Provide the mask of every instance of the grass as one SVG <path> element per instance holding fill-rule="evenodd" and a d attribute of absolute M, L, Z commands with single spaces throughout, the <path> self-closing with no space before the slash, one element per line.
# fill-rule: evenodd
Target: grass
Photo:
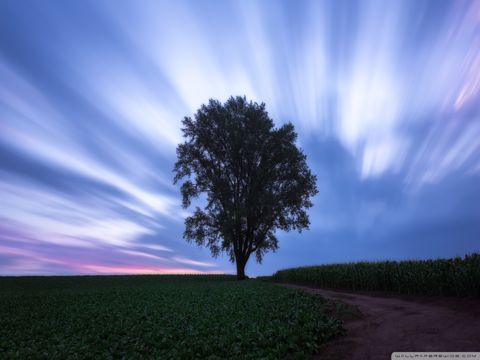
<path fill-rule="evenodd" d="M 384 291 L 414 295 L 438 295 L 464 297 L 480 297 L 480 253 L 475 253 L 462 258 L 458 257 L 450 259 L 399 261 L 365 262 L 304 267 L 282 270 L 267 279 L 273 281 L 332 288 L 373 291 Z"/>
<path fill-rule="evenodd" d="M 13 359 L 125 359 L 149 358 L 154 359 L 307 359 L 327 341 L 343 331 L 340 321 L 326 315 L 329 304 L 318 296 L 254 280 L 239 282 L 228 276 L 148 276 L 40 277 L 0 278 L 0 358 Z"/>

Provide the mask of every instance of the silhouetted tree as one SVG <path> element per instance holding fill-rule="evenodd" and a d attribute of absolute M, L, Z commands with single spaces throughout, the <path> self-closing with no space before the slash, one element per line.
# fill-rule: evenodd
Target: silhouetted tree
<path fill-rule="evenodd" d="M 300 231 L 309 227 L 309 218 L 305 210 L 312 206 L 311 197 L 317 193 L 316 180 L 306 163 L 306 157 L 295 143 L 297 136 L 291 123 L 275 128 L 265 109 L 265 105 L 247 101 L 245 97 L 232 97 L 224 104 L 212 99 L 197 111 L 193 119 L 189 117 L 184 118 L 182 131 L 186 141 L 177 147 L 177 161 L 174 168 L 175 175 L 174 183 L 186 178 L 181 187 L 184 208 L 188 207 L 193 199 L 203 193 L 207 196 L 204 210 L 197 207 L 192 216 L 186 217 L 184 237 L 190 242 L 208 246 L 213 256 L 217 257 L 221 251 L 226 251 L 232 262 L 236 262 L 238 279 L 245 279 L 245 266 L 253 252 L 260 263 L 264 254 L 270 250 L 274 251 L 279 247 L 275 233 L 277 229 L 288 231 L 294 229 Z"/>

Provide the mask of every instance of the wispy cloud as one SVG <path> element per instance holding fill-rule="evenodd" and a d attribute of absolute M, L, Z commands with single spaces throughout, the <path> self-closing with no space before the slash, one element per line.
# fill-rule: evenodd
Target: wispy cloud
<path fill-rule="evenodd" d="M 0 263 L 2 273 L 96 273 L 204 271 L 210 267 L 229 268 L 225 257 L 209 262 L 209 255 L 182 241 L 183 221 L 188 212 L 182 209 L 178 188 L 171 183 L 176 144 L 181 141 L 181 120 L 211 98 L 223 100 L 234 94 L 265 102 L 276 124 L 292 121 L 299 133 L 299 141 L 318 177 L 320 193 L 311 212 L 312 232 L 283 239 L 279 252 L 266 258 L 262 269 L 252 264 L 249 270 L 267 272 L 292 264 L 348 259 L 412 254 L 431 245 L 435 238 L 443 239 L 433 252 L 437 255 L 463 253 L 477 248 L 478 205 L 480 166 L 480 62 L 479 3 L 474 1 L 430 2 L 407 1 L 387 3 L 365 0 L 360 2 L 316 1 L 218 1 L 101 2 L 87 1 L 84 5 L 28 2 L 29 11 L 12 0 L 0 2 Z M 364 246 L 371 238 L 378 247 Z"/>
<path fill-rule="evenodd" d="M 175 256 L 171 259 L 175 262 L 190 265 L 204 267 L 209 267 L 216 266 L 215 263 L 209 262 L 197 261 L 183 257 Z"/>

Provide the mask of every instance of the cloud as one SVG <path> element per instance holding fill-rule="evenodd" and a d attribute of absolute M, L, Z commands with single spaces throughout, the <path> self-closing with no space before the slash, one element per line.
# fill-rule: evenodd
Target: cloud
<path fill-rule="evenodd" d="M 207 262 L 197 261 L 183 257 L 176 256 L 172 258 L 172 260 L 178 263 L 180 263 L 194 266 L 205 267 L 209 267 L 216 266 L 215 264 L 211 262 Z"/>
<path fill-rule="evenodd" d="M 110 266 L 91 264 L 85 264 L 80 267 L 80 269 L 88 273 L 92 273 L 106 275 L 138 274 L 140 275 L 145 274 L 204 274 L 205 272 L 189 268 L 171 268 L 153 267 L 145 266 L 141 267 L 129 266 Z"/>
<path fill-rule="evenodd" d="M 174 251 L 172 249 L 162 245 L 154 244 L 141 244 L 142 247 L 153 250 L 166 252 L 170 252 Z"/>
<path fill-rule="evenodd" d="M 31 3 L 28 11 L 14 2 L 5 1 L 0 4 L 0 255 L 3 273 L 20 274 L 163 272 L 232 269 L 224 257 L 211 262 L 208 253 L 183 241 L 183 221 L 189 210 L 182 210 L 179 189 L 171 183 L 176 146 L 181 140 L 180 122 L 210 98 L 224 100 L 231 95 L 247 95 L 251 100 L 264 101 L 277 126 L 291 120 L 299 133 L 299 141 L 318 179 L 319 193 L 311 210 L 311 231 L 301 234 L 282 234 L 280 251 L 267 257 L 262 268 L 251 264 L 249 271 L 266 273 L 290 265 L 417 254 L 428 255 L 427 248 L 440 238 L 435 254 L 445 255 L 471 251 L 475 244 L 479 210 L 473 200 L 479 197 L 480 156 L 479 3 L 471 2 L 436 3 L 409 1 L 385 4 L 367 0 L 360 3 L 318 2 L 195 1 L 137 3 L 129 0 L 119 3 L 87 1 L 84 5 L 43 3 Z"/>

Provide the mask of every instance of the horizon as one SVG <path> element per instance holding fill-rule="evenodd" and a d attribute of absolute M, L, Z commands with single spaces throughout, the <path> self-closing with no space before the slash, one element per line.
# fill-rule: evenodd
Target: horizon
<path fill-rule="evenodd" d="M 0 274 L 0 278 L 13 277 L 91 277 L 100 277 L 117 276 L 121 277 L 128 276 L 195 276 L 227 276 L 236 279 L 237 277 L 236 273 L 232 270 L 231 272 L 207 273 L 203 272 L 181 273 L 170 273 L 166 272 L 158 273 L 94 273 L 72 274 Z M 255 279 L 259 277 L 272 276 L 278 272 L 283 271 L 300 268 L 304 268 L 324 266 L 341 265 L 364 263 L 372 264 L 373 263 L 395 262 L 422 261 L 432 261 L 439 260 L 462 259 L 468 256 L 478 254 L 476 251 L 471 253 L 468 253 L 463 256 L 456 256 L 449 258 L 413 258 L 415 257 L 399 260 L 381 259 L 372 261 L 366 260 L 359 260 L 348 262 L 334 262 L 310 265 L 303 265 L 298 267 L 284 268 L 280 268 L 270 274 L 251 276 L 248 277 Z"/>
<path fill-rule="evenodd" d="M 310 230 L 278 234 L 280 250 L 266 254 L 261 265 L 250 260 L 245 271 L 249 277 L 268 275 L 285 268 L 362 261 L 451 258 L 480 251 L 480 1 L 410 1 L 383 3 L 372 1 L 224 1 L 135 2 L 93 1 L 66 3 L 54 0 L 17 2 L 8 0 L 0 2 L 0 199 L 0 276 L 141 275 L 192 273 L 234 273 L 235 267 L 225 255 L 213 259 L 209 251 L 183 240 L 184 218 L 193 208 L 182 210 L 179 186 L 172 185 L 176 146 L 182 142 L 180 122 L 212 98 L 224 102 L 231 96 L 242 95 L 265 106 L 276 127 L 291 121 L 320 189 L 309 212 Z"/>

